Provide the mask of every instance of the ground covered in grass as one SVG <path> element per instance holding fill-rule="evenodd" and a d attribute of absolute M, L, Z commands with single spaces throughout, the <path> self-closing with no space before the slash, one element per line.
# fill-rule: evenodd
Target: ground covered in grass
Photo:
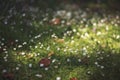
<path fill-rule="evenodd" d="M 31 8 L 20 13 L 11 10 L 8 17 L 1 22 L 0 31 L 1 36 L 0 37 L 0 80 L 120 80 L 120 38 L 120 17 L 119 12 L 115 11 L 113 15 L 110 11 L 100 10 L 95 11 L 90 9 L 78 9 L 73 7 L 73 9 L 66 9 L 61 8 L 54 11 L 50 9 L 45 10 L 47 11 L 42 11 L 36 8 Z"/>

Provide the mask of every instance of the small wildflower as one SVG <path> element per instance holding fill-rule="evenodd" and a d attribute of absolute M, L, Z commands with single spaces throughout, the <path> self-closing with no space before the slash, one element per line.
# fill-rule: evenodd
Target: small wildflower
<path fill-rule="evenodd" d="M 17 48 L 13 48 L 14 52 L 16 49 Z"/>
<path fill-rule="evenodd" d="M 55 67 L 54 65 L 54 68 L 58 68 L 57 64 Z"/>
<path fill-rule="evenodd" d="M 88 54 L 85 52 L 84 51 L 83 56 L 86 56 Z"/>
<path fill-rule="evenodd" d="M 38 46 L 35 46 L 35 48 L 38 48 Z"/>
<path fill-rule="evenodd" d="M 25 14 L 24 12 L 22 15 L 23 17 L 27 15 Z"/>
<path fill-rule="evenodd" d="M 53 63 L 57 60 L 55 59 L 53 59 L 52 62 Z"/>
<path fill-rule="evenodd" d="M 43 67 L 44 65 L 45 64 L 40 64 L 40 67 Z"/>
<path fill-rule="evenodd" d="M 98 62 L 93 63 L 96 65 L 98 65 Z"/>
<path fill-rule="evenodd" d="M 58 46 L 57 50 L 59 51 L 60 49 Z"/>
<path fill-rule="evenodd" d="M 81 62 L 81 59 L 78 59 L 78 62 Z"/>
<path fill-rule="evenodd" d="M 120 35 L 118 35 L 117 34 L 116 39 L 119 39 L 120 37 Z"/>
<path fill-rule="evenodd" d="M 29 65 L 29 68 L 33 67 L 32 66 L 31 62 Z"/>
<path fill-rule="evenodd" d="M 28 42 L 23 42 L 23 45 L 26 45 L 27 43 Z"/>
<path fill-rule="evenodd" d="M 46 50 L 50 50 L 50 46 L 48 46 Z"/>
<path fill-rule="evenodd" d="M 90 75 L 91 73 L 91 71 L 87 71 L 87 74 Z"/>
<path fill-rule="evenodd" d="M 1 43 L 2 47 L 4 44 L 5 43 Z"/>
<path fill-rule="evenodd" d="M 4 39 L 6 38 L 2 38 L 2 41 L 6 40 Z"/>
<path fill-rule="evenodd" d="M 56 80 L 61 80 L 61 77 L 56 77 Z"/>
<path fill-rule="evenodd" d="M 70 59 L 68 57 L 67 62 L 70 62 Z"/>
<path fill-rule="evenodd" d="M 106 27 L 106 31 L 110 30 L 109 29 L 107 25 Z"/>
<path fill-rule="evenodd" d="M 100 66 L 101 69 L 105 68 L 103 67 L 105 66 Z"/>
<path fill-rule="evenodd" d="M 18 48 L 21 48 L 22 46 L 23 45 L 18 45 Z"/>
<path fill-rule="evenodd" d="M 45 68 L 46 72 L 49 68 L 47 67 Z"/>
<path fill-rule="evenodd" d="M 101 35 L 102 33 L 101 32 L 97 32 L 97 35 Z"/>
<path fill-rule="evenodd" d="M 36 74 L 35 76 L 39 78 L 40 78 L 44 77 L 40 74 Z"/>
<path fill-rule="evenodd" d="M 72 44 L 76 41 L 72 40 L 71 43 Z"/>
<path fill-rule="evenodd" d="M 21 55 L 25 55 L 25 52 L 21 52 Z"/>
<path fill-rule="evenodd" d="M 73 32 L 76 32 L 76 29 L 73 29 Z"/>
<path fill-rule="evenodd" d="M 3 52 L 6 53 L 8 53 L 8 51 Z"/>
<path fill-rule="evenodd" d="M 5 73 L 8 71 L 5 69 L 4 68 L 2 72 Z"/>
<path fill-rule="evenodd" d="M 19 70 L 19 67 L 16 67 L 16 70 Z"/>

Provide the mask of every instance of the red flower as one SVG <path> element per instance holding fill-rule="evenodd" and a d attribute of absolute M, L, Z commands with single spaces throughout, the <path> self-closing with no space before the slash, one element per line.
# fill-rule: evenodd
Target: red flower
<path fill-rule="evenodd" d="M 75 77 L 71 77 L 73 78 L 70 78 L 70 80 L 79 80 Z"/>
<path fill-rule="evenodd" d="M 40 67 L 48 67 L 50 64 L 51 63 L 50 59 L 46 58 L 44 58 L 40 60 L 39 63 Z"/>
<path fill-rule="evenodd" d="M 53 20 L 49 23 L 56 25 L 60 24 L 61 20 L 59 18 L 56 18 L 52 19 Z"/>
<path fill-rule="evenodd" d="M 4 79 L 13 80 L 14 78 L 14 74 L 12 73 L 4 73 L 3 76 Z"/>

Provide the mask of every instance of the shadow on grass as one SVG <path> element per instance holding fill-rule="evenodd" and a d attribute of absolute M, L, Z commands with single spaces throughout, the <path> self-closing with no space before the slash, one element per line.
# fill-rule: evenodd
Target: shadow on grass
<path fill-rule="evenodd" d="M 83 53 L 76 54 L 78 55 L 74 54 L 69 55 L 65 54 L 61 55 L 62 54 L 55 54 L 52 56 L 51 57 L 52 62 L 50 66 L 46 68 L 48 68 L 48 71 L 45 67 L 41 68 L 38 63 L 39 62 L 38 57 L 37 57 L 33 59 L 28 59 L 27 62 L 22 60 L 22 62 L 20 61 L 14 62 L 14 59 L 10 59 L 13 60 L 12 62 L 9 61 L 5 63 L 3 61 L 2 63 L 3 65 L 2 69 L 7 68 L 8 70 L 8 72 L 13 72 L 15 76 L 15 80 L 27 80 L 25 79 L 34 80 L 32 79 L 37 80 L 41 79 L 44 80 L 55 80 L 57 76 L 58 78 L 59 76 L 63 79 L 61 80 L 68 80 L 72 77 L 76 77 L 81 80 L 119 80 L 120 78 L 119 73 L 120 75 L 120 56 L 119 52 L 112 52 L 114 51 L 108 48 L 98 48 L 99 51 L 95 51 L 91 54 L 89 55 L 90 57 L 85 56 L 81 56 L 82 54 Z M 16 71 L 15 68 L 16 65 L 17 67 L 19 63 L 21 65 L 20 70 Z M 40 74 L 44 77 L 40 78 L 39 78 L 35 76 L 36 74 Z M 28 67 L 29 63 L 31 63 L 33 64 L 32 68 L 30 68 Z M 0 80 L 5 80 L 5 79 L 0 78 L 2 79 Z M 10 80 L 11 79 L 6 79 L 6 80 Z M 11 57 L 9 58 L 12 58 L 12 54 Z M 55 62 L 52 61 L 56 60 L 55 61 Z"/>
<path fill-rule="evenodd" d="M 102 60 L 98 60 L 100 61 L 98 62 L 100 66 L 101 65 L 105 67 L 102 69 L 101 69 L 97 67 L 96 70 L 94 70 L 92 75 L 90 76 L 90 80 L 119 80 L 120 78 L 119 74 L 120 76 L 120 54 L 114 54 L 108 53 L 108 55 L 104 56 Z"/>
<path fill-rule="evenodd" d="M 74 55 L 72 55 L 69 57 L 66 56 L 61 56 L 61 59 L 63 59 L 63 57 L 64 57 L 64 60 L 61 62 L 64 62 L 61 66 L 61 68 L 59 69 L 64 68 L 65 68 L 66 71 L 68 70 L 70 72 L 67 72 L 68 73 L 71 72 L 72 73 L 67 75 L 71 75 L 74 77 L 74 76 L 79 78 L 81 80 L 119 80 L 120 78 L 119 73 L 120 75 L 120 54 L 118 53 L 113 53 L 110 51 L 108 52 L 102 53 L 96 57 L 95 56 L 93 57 L 88 58 L 84 57 L 81 58 L 77 56 L 76 58 Z M 72 61 L 69 62 L 65 62 L 68 58 Z M 81 59 L 81 62 L 78 62 L 78 59 Z M 66 73 L 65 71 L 63 71 L 63 74 Z M 66 79 L 68 78 L 64 79 L 64 80 L 68 80 Z M 74 69 L 78 68 L 77 70 Z M 75 70 L 75 73 L 74 71 L 72 70 Z M 63 78 L 65 76 L 64 74 Z M 97 65 L 96 63 L 97 61 Z M 67 76 L 69 77 L 71 76 Z M 73 71 L 73 74 L 72 72 Z M 88 78 L 85 78 L 86 77 Z"/>
<path fill-rule="evenodd" d="M 120 54 L 116 53 L 115 54 L 109 53 L 106 53 L 102 54 L 97 57 L 90 57 L 90 58 L 75 56 L 73 55 L 69 56 L 65 55 L 67 56 L 55 56 L 53 57 L 59 60 L 57 63 L 51 64 L 50 68 L 50 72 L 49 69 L 47 73 L 44 74 L 49 75 L 48 77 L 48 79 L 50 78 L 52 80 L 51 78 L 55 78 L 57 76 L 61 76 L 61 78 L 65 78 L 62 80 L 67 80 L 71 77 L 77 77 L 78 79 L 85 80 L 108 80 L 106 79 L 111 80 L 119 80 L 120 78 L 119 73 L 120 75 L 120 58 L 119 60 Z M 57 65 L 58 65 L 58 69 L 53 68 Z M 78 61 L 78 59 L 81 59 L 81 62 Z M 45 80 L 47 79 L 47 78 L 46 76 Z M 69 58 L 70 60 L 70 61 L 68 60 Z M 95 63 L 97 62 L 98 64 Z M 44 73 L 44 70 L 43 71 Z"/>

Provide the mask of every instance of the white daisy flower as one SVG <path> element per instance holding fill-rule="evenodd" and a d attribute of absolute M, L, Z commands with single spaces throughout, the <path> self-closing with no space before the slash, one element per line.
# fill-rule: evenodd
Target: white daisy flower
<path fill-rule="evenodd" d="M 3 69 L 2 72 L 5 73 L 8 71 L 5 69 Z"/>
<path fill-rule="evenodd" d="M 16 70 L 19 70 L 19 67 L 16 67 Z"/>
<path fill-rule="evenodd" d="M 40 64 L 40 67 L 43 67 L 44 65 L 45 64 Z"/>
<path fill-rule="evenodd" d="M 40 78 L 44 77 L 40 74 L 36 74 L 35 76 L 39 78 Z"/>
<path fill-rule="evenodd" d="M 61 77 L 56 77 L 56 80 L 61 80 Z"/>
<path fill-rule="evenodd" d="M 21 55 L 25 55 L 25 52 L 21 52 Z"/>
<path fill-rule="evenodd" d="M 45 68 L 46 72 L 49 68 L 47 67 Z"/>
<path fill-rule="evenodd" d="M 28 66 L 29 66 L 30 69 L 32 66 L 31 62 Z"/>
<path fill-rule="evenodd" d="M 70 59 L 68 57 L 67 62 L 70 62 Z"/>

